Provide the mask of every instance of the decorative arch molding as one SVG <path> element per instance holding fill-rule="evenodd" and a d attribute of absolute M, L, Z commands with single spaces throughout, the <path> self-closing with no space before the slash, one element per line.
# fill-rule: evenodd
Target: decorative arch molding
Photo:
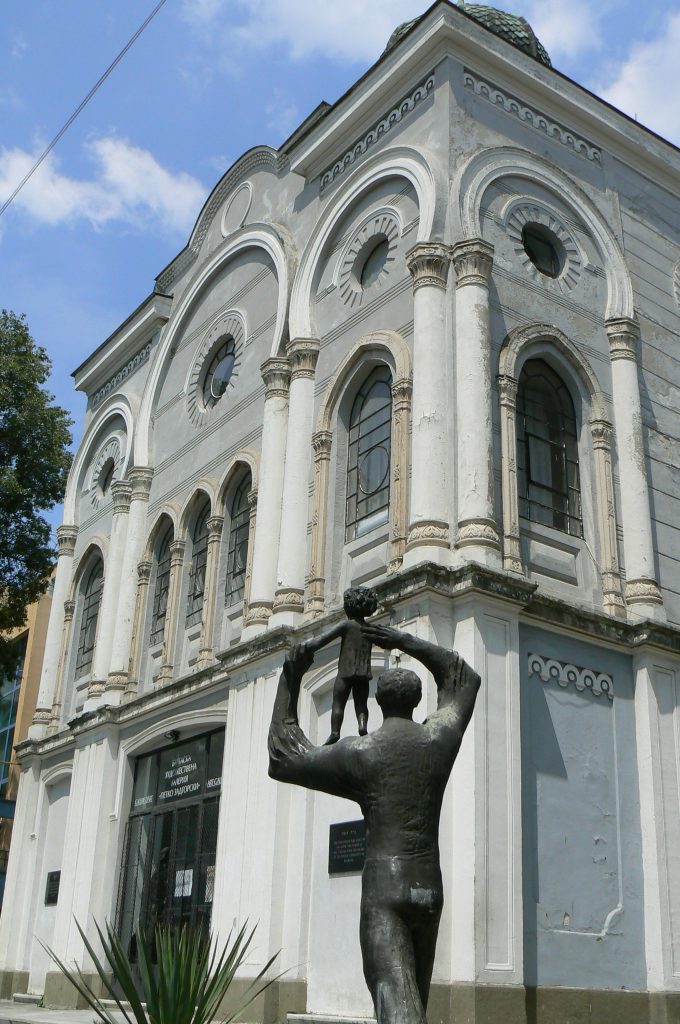
<path fill-rule="evenodd" d="M 593 499 L 595 504 L 593 519 L 595 525 L 604 608 L 610 615 L 625 616 L 618 551 L 616 514 L 611 452 L 613 431 L 609 403 L 588 360 L 565 334 L 550 324 L 536 324 L 512 329 L 503 343 L 499 358 L 499 374 L 497 379 L 500 401 L 502 461 L 503 551 L 504 568 L 512 572 L 524 575 L 519 520 L 516 423 L 518 383 L 523 364 L 528 358 L 544 357 L 555 351 L 560 357 L 560 370 L 569 369 L 572 382 L 580 391 L 583 402 L 583 429 L 588 416 L 594 480 Z"/>
<path fill-rule="evenodd" d="M 328 493 L 335 414 L 345 392 L 356 380 L 362 366 L 371 359 L 386 363 L 392 371 L 392 429 L 391 486 L 389 520 L 390 542 L 389 571 L 395 573 L 401 566 L 406 545 L 408 502 L 410 412 L 412 392 L 412 364 L 410 350 L 400 334 L 390 331 L 375 331 L 361 338 L 353 347 L 335 372 L 322 401 L 317 422 L 317 429 L 312 438 L 315 464 L 310 563 L 308 577 L 307 608 L 314 614 L 321 614 L 325 607 L 325 564 L 329 506 Z"/>
<path fill-rule="evenodd" d="M 151 562 L 154 556 L 155 548 L 158 541 L 159 535 L 163 532 L 164 526 L 170 523 L 173 529 L 173 537 L 177 536 L 179 516 L 179 511 L 176 506 L 166 505 L 157 513 L 153 524 L 148 532 L 143 555 L 141 561 L 146 562 Z"/>
<path fill-rule="evenodd" d="M 418 197 L 419 215 L 417 241 L 430 241 L 434 233 L 441 229 L 439 208 L 445 201 L 445 190 L 440 183 L 440 174 L 437 159 L 424 148 L 416 149 L 404 146 L 396 146 L 384 150 L 367 159 L 348 179 L 330 201 L 314 228 L 300 260 L 299 268 L 292 287 L 290 309 L 290 338 L 315 337 L 311 311 L 312 287 L 321 256 L 338 222 L 363 193 L 386 178 L 393 177 L 406 178 L 413 186 Z"/>
<path fill-rule="evenodd" d="M 200 502 L 202 498 L 207 499 L 210 505 L 210 516 L 216 514 L 216 490 L 214 481 L 205 478 L 200 480 L 194 489 L 184 503 L 179 514 L 177 538 L 184 538 L 187 532 L 189 522 L 195 508 Z"/>
<path fill-rule="evenodd" d="M 41 775 L 40 780 L 43 786 L 47 788 L 66 779 L 71 779 L 73 772 L 73 767 L 72 763 L 61 763 L 45 770 Z"/>
<path fill-rule="evenodd" d="M 229 463 L 216 489 L 217 498 L 215 508 L 221 507 L 234 478 L 240 469 L 247 468 L 251 475 L 251 489 L 257 490 L 260 458 L 255 449 L 245 448 L 238 450 Z"/>
<path fill-rule="evenodd" d="M 120 469 L 119 478 L 123 479 L 131 463 L 135 434 L 135 417 L 131 403 L 126 397 L 118 395 L 103 403 L 96 418 L 89 426 L 86 431 L 71 468 L 64 501 L 63 522 L 79 525 L 78 510 L 78 499 L 81 489 L 81 483 L 87 471 L 89 463 L 95 459 L 100 448 L 105 441 L 106 425 L 116 417 L 121 417 L 125 424 L 126 442 L 125 451 Z"/>
<path fill-rule="evenodd" d="M 457 173 L 452 190 L 452 208 L 457 211 L 458 224 L 454 226 L 454 232 L 459 230 L 461 239 L 482 237 L 481 206 L 486 191 L 495 181 L 509 176 L 527 179 L 547 189 L 570 207 L 574 215 L 586 225 L 594 238 L 602 259 L 606 275 L 608 292 L 606 317 L 634 318 L 634 305 L 632 285 L 621 247 L 601 212 L 585 192 L 562 170 L 530 152 L 515 147 L 500 147 L 485 151 L 471 158 Z"/>
<path fill-rule="evenodd" d="M 30 834 L 32 840 L 37 840 L 43 830 L 47 802 L 49 798 L 48 791 L 51 787 L 67 780 L 71 783 L 73 772 L 73 762 L 63 763 L 63 762 L 47 769 L 40 774 L 39 781 L 39 789 L 33 821 L 33 827 Z M 70 793 L 66 799 L 70 799 Z"/>
<path fill-rule="evenodd" d="M 271 355 L 276 355 L 282 345 L 287 317 L 289 289 L 295 266 L 293 243 L 283 229 L 264 224 L 251 224 L 237 231 L 212 253 L 194 276 L 188 286 L 164 332 L 145 387 L 140 410 L 139 425 L 135 440 L 135 462 L 139 465 L 148 465 L 151 449 L 152 418 L 164 370 L 174 348 L 178 336 L 194 304 L 211 279 L 237 255 L 251 248 L 263 250 L 273 262 L 278 282 L 278 296 L 276 321 Z"/>
<path fill-rule="evenodd" d="M 102 535 L 96 534 L 91 536 L 88 540 L 87 546 L 75 562 L 74 561 L 68 600 L 72 601 L 76 601 L 78 588 L 87 564 L 93 557 L 97 556 L 101 557 L 104 568 L 104 572 L 106 572 L 108 553 L 108 539 Z"/>

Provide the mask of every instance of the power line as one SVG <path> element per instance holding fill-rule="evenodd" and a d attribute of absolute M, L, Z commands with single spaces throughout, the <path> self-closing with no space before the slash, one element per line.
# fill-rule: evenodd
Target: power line
<path fill-rule="evenodd" d="M 31 177 L 63 136 L 68 129 L 139 37 L 163 6 L 166 0 L 160 0 L 155 7 L 100 77 L 82 101 L 38 158 L 0 209 L 0 217 L 4 213 Z"/>

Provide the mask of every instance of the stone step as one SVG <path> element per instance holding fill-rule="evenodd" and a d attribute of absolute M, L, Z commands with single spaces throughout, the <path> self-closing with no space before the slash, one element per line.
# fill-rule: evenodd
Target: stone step
<path fill-rule="evenodd" d="M 289 1013 L 287 1016 L 288 1024 L 375 1024 L 375 1017 L 367 1018 L 334 1016 L 321 1014 L 299 1014 Z"/>
<path fill-rule="evenodd" d="M 42 999 L 42 995 L 29 993 L 20 993 L 18 992 L 13 994 L 12 998 L 14 1002 L 26 1004 L 31 1004 L 38 1005 Z"/>

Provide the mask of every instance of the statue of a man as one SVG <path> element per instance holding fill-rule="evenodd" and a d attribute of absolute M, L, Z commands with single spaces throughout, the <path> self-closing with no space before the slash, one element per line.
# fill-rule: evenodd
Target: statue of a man
<path fill-rule="evenodd" d="M 362 809 L 366 825 L 366 857 L 362 880 L 360 937 L 365 978 L 373 1000 L 378 1024 L 424 1024 L 443 898 L 438 839 L 440 814 L 445 788 L 475 704 L 480 678 L 459 655 L 395 629 L 368 623 L 362 629 L 367 641 L 386 649 L 398 649 L 421 662 L 433 674 L 438 690 L 438 708 L 422 725 L 413 721 L 413 711 L 422 697 L 421 681 L 414 672 L 404 669 L 388 670 L 379 676 L 376 696 L 385 720 L 378 730 L 368 735 L 343 739 L 331 746 L 314 747 L 298 725 L 297 706 L 301 679 L 312 663 L 314 655 L 304 644 L 291 647 L 280 678 L 269 735 L 270 775 L 276 779 L 356 801 Z"/>

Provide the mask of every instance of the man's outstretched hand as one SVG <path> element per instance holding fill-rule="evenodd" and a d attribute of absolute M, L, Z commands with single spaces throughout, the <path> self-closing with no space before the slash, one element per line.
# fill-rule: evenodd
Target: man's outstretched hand
<path fill-rule="evenodd" d="M 361 627 L 363 636 L 373 644 L 385 649 L 402 649 L 402 642 L 408 635 L 395 628 L 375 623 L 366 623 Z"/>
<path fill-rule="evenodd" d="M 295 644 L 292 644 L 287 653 L 286 662 L 296 674 L 302 675 L 312 666 L 314 659 L 314 650 L 312 650 L 304 643 Z"/>

